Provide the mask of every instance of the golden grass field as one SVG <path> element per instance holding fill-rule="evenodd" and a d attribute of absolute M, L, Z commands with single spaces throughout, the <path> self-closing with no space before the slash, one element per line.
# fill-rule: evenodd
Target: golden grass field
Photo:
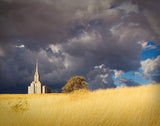
<path fill-rule="evenodd" d="M 113 89 L 102 90 L 98 90 L 93 92 L 81 91 L 69 94 L 35 94 L 31 95 L 25 94 L 4 94 L 0 95 L 0 126 L 160 126 L 160 85 L 156 84 L 158 85 L 154 85 L 135 87 L 129 87 L 131 88 L 126 87 Z"/>

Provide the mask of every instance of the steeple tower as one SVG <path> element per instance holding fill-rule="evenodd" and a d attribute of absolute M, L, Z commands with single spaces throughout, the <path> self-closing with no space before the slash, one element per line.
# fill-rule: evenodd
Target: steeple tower
<path fill-rule="evenodd" d="M 39 79 L 38 66 L 38 59 L 36 59 L 36 68 L 34 76 L 34 81 L 31 81 L 33 82 L 29 85 L 31 86 L 28 86 L 28 94 L 36 94 L 47 93 L 51 93 L 52 91 L 52 89 L 44 85 L 43 86 Z"/>
<path fill-rule="evenodd" d="M 38 59 L 36 59 L 36 71 L 38 74 Z"/>
<path fill-rule="evenodd" d="M 38 67 L 38 59 L 36 59 L 36 69 L 34 77 L 34 81 L 37 82 L 39 82 L 39 78 Z"/>

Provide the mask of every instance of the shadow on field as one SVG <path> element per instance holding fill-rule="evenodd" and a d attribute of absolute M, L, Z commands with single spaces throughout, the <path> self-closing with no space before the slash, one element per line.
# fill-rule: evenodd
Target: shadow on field
<path fill-rule="evenodd" d="M 27 100 L 19 100 L 14 103 L 10 104 L 11 111 L 16 112 L 23 112 L 29 110 L 28 106 L 29 108 Z"/>

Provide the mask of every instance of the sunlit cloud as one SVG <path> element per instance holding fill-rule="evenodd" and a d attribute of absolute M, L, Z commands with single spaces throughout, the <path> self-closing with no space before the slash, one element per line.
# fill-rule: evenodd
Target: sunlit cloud
<path fill-rule="evenodd" d="M 16 45 L 16 48 L 25 48 L 25 45 Z"/>

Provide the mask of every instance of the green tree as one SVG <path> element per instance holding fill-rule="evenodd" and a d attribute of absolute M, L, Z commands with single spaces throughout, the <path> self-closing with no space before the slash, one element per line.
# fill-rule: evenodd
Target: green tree
<path fill-rule="evenodd" d="M 85 77 L 79 76 L 76 76 L 72 77 L 68 80 L 66 85 L 62 88 L 62 92 L 64 93 L 68 93 L 74 91 L 75 90 L 84 89 L 88 89 L 88 86 L 87 86 Z"/>

